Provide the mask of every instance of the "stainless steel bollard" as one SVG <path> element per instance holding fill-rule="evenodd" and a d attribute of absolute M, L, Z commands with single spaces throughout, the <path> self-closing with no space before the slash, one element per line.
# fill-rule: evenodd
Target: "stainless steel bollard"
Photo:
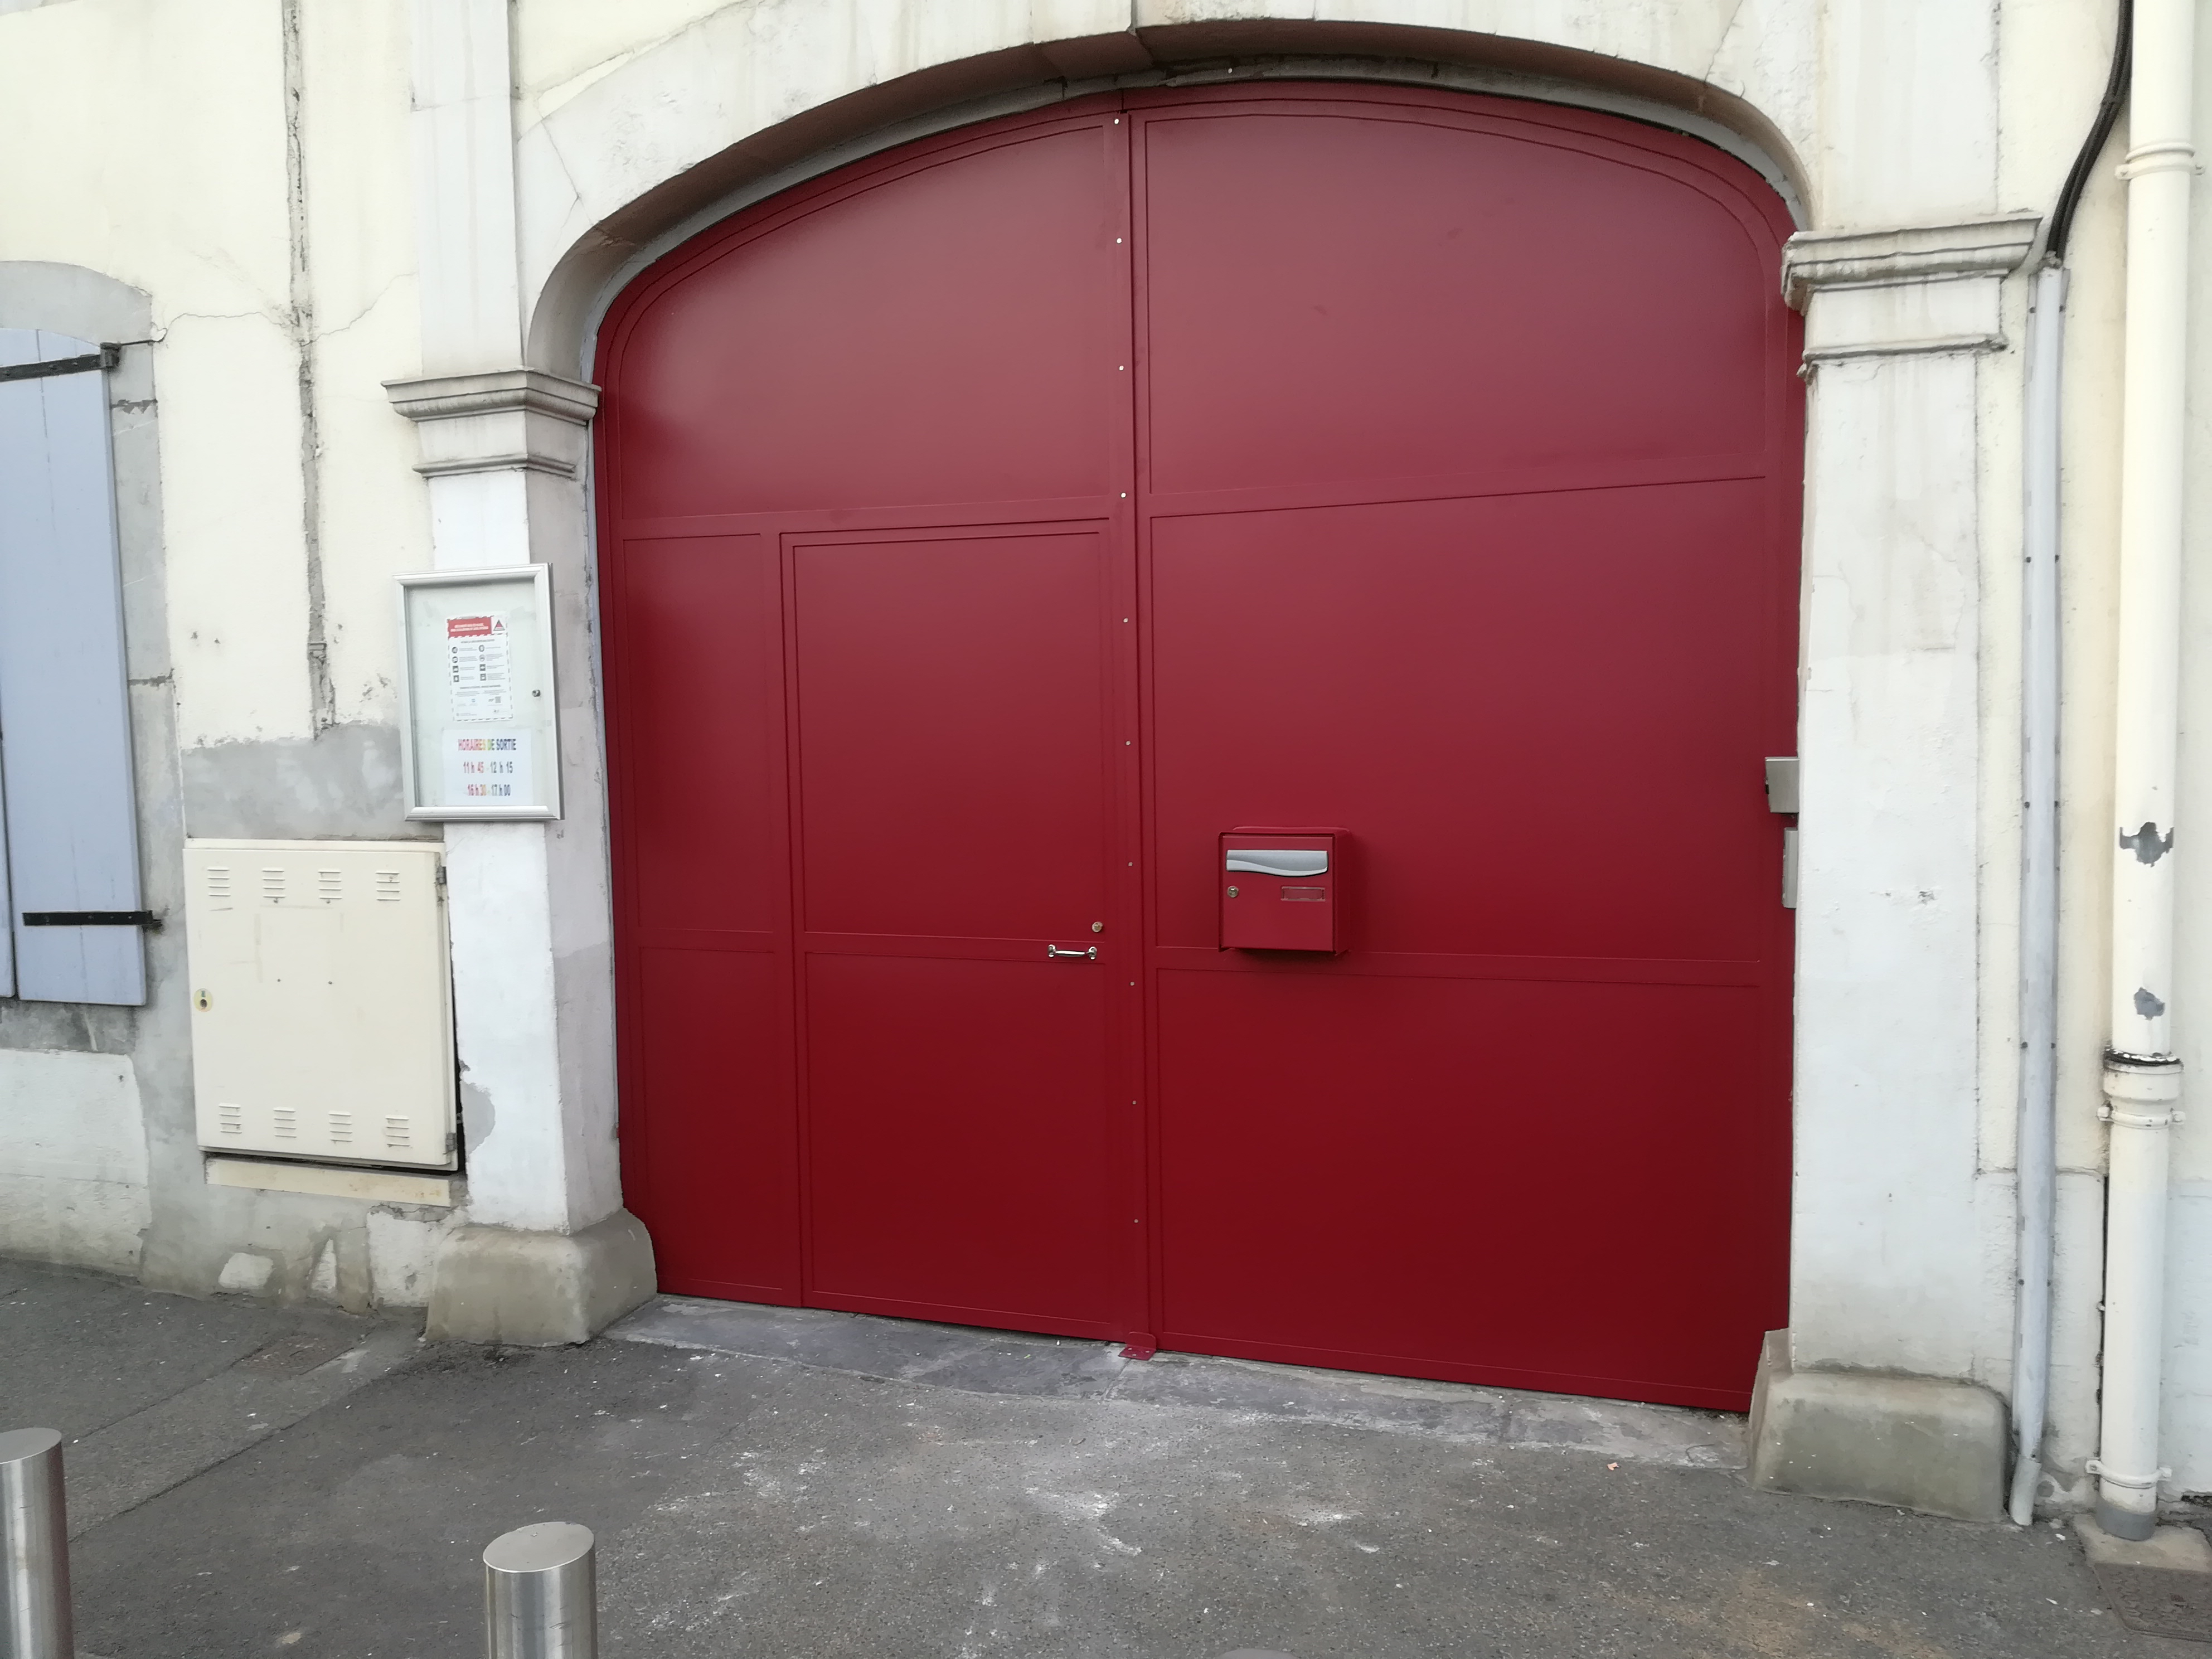
<path fill-rule="evenodd" d="M 0 1659 L 72 1659 L 75 1652 L 69 1575 L 61 1434 L 51 1429 L 35 1428 L 0 1432 L 0 1573 L 4 1573 L 4 1604 L 0 1604 Z"/>
<path fill-rule="evenodd" d="M 586 1527 L 565 1522 L 543 1522 L 510 1531 L 495 1540 L 484 1552 L 487 1649 L 489 1659 L 597 1659 L 594 1537 Z"/>

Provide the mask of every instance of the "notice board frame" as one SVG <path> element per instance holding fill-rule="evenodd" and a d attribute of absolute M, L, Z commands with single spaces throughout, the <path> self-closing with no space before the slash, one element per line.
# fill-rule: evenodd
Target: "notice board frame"
<path fill-rule="evenodd" d="M 400 665 L 401 751 L 404 818 L 434 821 L 553 821 L 562 816 L 550 567 L 532 565 L 401 574 L 396 577 Z M 475 714 L 456 720 L 453 705 L 453 659 L 449 636 L 443 651 L 437 635 L 467 611 L 514 620 L 507 629 L 499 680 L 488 684 L 491 698 L 507 697 L 507 718 Z M 454 734 L 518 739 L 524 789 L 515 800 L 454 799 L 446 744 Z"/>

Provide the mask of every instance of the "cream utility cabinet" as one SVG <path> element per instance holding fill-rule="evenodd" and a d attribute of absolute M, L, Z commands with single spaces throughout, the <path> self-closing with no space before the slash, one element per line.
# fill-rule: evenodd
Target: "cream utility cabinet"
<path fill-rule="evenodd" d="M 206 1151 L 441 1170 L 456 1167 L 455 1068 L 440 847 L 431 843 L 191 840 L 186 846 L 187 922 L 198 1140 Z"/>

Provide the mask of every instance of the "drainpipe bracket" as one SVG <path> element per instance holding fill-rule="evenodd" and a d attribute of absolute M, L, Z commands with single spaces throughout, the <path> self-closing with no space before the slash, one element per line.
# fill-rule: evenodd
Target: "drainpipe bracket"
<path fill-rule="evenodd" d="M 2185 1122 L 2187 1115 L 2178 1109 L 2162 1115 L 2149 1115 L 2119 1112 L 2108 1103 L 2098 1109 L 2099 1121 L 2126 1127 L 2144 1128 L 2162 1128 Z"/>
<path fill-rule="evenodd" d="M 2196 161 L 2194 144 L 2184 140 L 2164 140 L 2136 146 L 2130 150 L 2124 163 L 2116 170 L 2118 177 L 2124 180 L 2162 171 L 2203 172 Z"/>
<path fill-rule="evenodd" d="M 2129 1490 L 2155 1490 L 2161 1482 L 2171 1478 L 2173 1473 L 2171 1468 L 2160 1467 L 2154 1474 L 2146 1476 L 2134 1476 L 2119 1474 L 2107 1468 L 2100 1458 L 2092 1457 L 2084 1463 L 2085 1473 L 2110 1486 Z"/>

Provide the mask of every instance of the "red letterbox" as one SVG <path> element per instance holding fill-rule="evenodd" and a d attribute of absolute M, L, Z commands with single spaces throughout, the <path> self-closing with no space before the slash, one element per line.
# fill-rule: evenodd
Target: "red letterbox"
<path fill-rule="evenodd" d="M 1262 828 L 1232 830 L 1220 836 L 1218 873 L 1221 896 L 1221 947 L 1335 953 L 1343 948 L 1339 902 L 1341 854 L 1346 838 L 1341 831 L 1314 829 L 1274 830 Z"/>

